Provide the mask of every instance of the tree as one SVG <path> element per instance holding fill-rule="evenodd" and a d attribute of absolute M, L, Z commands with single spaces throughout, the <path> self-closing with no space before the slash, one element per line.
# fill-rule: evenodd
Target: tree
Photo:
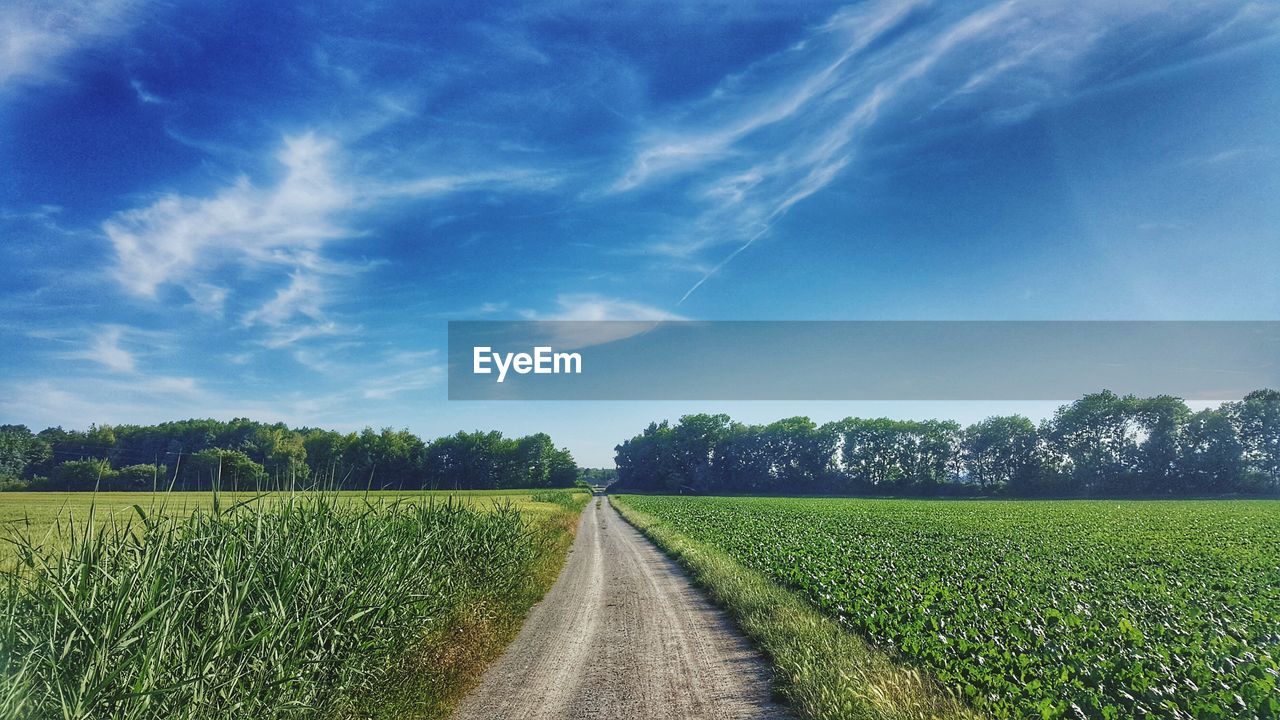
<path fill-rule="evenodd" d="M 1046 436 L 1051 451 L 1065 460 L 1071 490 L 1082 495 L 1126 495 L 1135 493 L 1139 488 L 1137 480 L 1139 460 L 1138 441 L 1140 426 L 1133 412 L 1135 400 L 1132 396 L 1120 397 L 1109 391 L 1087 395 L 1058 410 L 1046 427 Z"/>
<path fill-rule="evenodd" d="M 29 467 L 39 454 L 42 446 L 38 444 L 36 436 L 24 425 L 0 425 L 0 481 L 15 481 L 26 476 Z"/>
<path fill-rule="evenodd" d="M 1250 482 L 1265 492 L 1280 492 L 1280 391 L 1265 389 L 1248 393 L 1241 402 L 1229 404 L 1224 410 L 1236 427 L 1244 448 L 1244 457 Z"/>
<path fill-rule="evenodd" d="M 58 482 L 84 488 L 91 474 L 95 481 L 87 489 L 145 489 L 157 485 L 168 488 L 170 481 L 159 484 L 157 475 L 165 475 L 168 462 L 175 463 L 177 489 L 207 489 L 220 477 L 224 489 L 249 488 L 325 487 L 418 489 L 422 487 L 475 488 L 572 487 L 579 471 L 569 450 L 556 447 L 548 435 L 541 433 L 518 439 L 505 438 L 500 432 L 462 433 L 436 441 L 430 448 L 412 432 L 388 428 L 345 434 L 314 428 L 293 429 L 282 423 L 266 424 L 239 417 L 227 422 L 210 419 L 192 419 L 151 425 L 92 426 L 87 432 L 48 428 L 34 435 L 24 426 L 0 426 L 0 489 L 17 489 L 50 474 L 68 460 L 97 463 L 70 466 L 57 474 L 57 480 L 36 483 L 39 488 L 54 487 Z"/>
<path fill-rule="evenodd" d="M 422 488 L 424 480 L 424 458 L 426 447 L 420 438 L 406 430 L 396 430 L 385 428 L 378 432 L 366 428 L 350 440 L 344 453 L 344 461 L 351 475 L 350 484 L 356 487 L 367 487 L 404 490 Z"/>
<path fill-rule="evenodd" d="M 671 429 L 669 440 L 673 455 L 675 470 L 678 475 L 677 487 L 704 493 L 713 493 L 723 486 L 723 476 L 716 472 L 725 441 L 736 431 L 735 425 L 726 414 L 694 414 L 681 417 L 677 425 Z"/>
<path fill-rule="evenodd" d="M 310 472 L 306 462 L 307 454 L 303 436 L 282 425 L 257 428 L 244 444 L 246 452 L 257 459 L 264 467 L 268 475 L 277 478 L 284 483 L 306 478 Z"/>
<path fill-rule="evenodd" d="M 425 474 L 432 488 L 449 489 L 473 488 L 478 489 L 494 489 L 519 486 L 523 478 L 517 453 L 518 441 L 505 438 L 498 431 L 482 432 L 462 432 L 436 440 L 425 452 Z"/>
<path fill-rule="evenodd" d="M 820 432 L 816 425 L 807 417 L 784 418 L 759 429 L 759 451 L 762 456 L 760 465 L 766 474 L 766 482 L 770 492 L 785 493 L 813 493 L 821 490 L 834 454 L 834 442 L 829 434 Z"/>
<path fill-rule="evenodd" d="M 1037 449 L 1038 435 L 1035 423 L 1021 415 L 991 417 L 965 428 L 961 442 L 963 468 L 969 480 L 985 490 L 997 491 L 1028 486 L 1033 481 L 1038 465 Z"/>
<path fill-rule="evenodd" d="M 111 484 L 114 474 L 108 462 L 104 459 L 84 459 L 67 461 L 56 466 L 51 474 L 45 487 L 54 490 L 74 492 L 104 489 Z"/>
<path fill-rule="evenodd" d="M 246 490 L 257 490 L 268 480 L 263 466 L 252 460 L 244 451 L 218 448 L 210 448 L 195 453 L 185 460 L 181 472 L 184 489 L 197 489 L 217 487 L 225 491 Z"/>
<path fill-rule="evenodd" d="M 959 471 L 958 455 L 961 430 L 959 425 L 953 421 L 928 420 L 930 421 L 904 423 L 902 429 L 905 435 L 907 475 L 908 486 L 916 493 L 929 495 L 935 493 L 939 487 L 950 482 Z"/>
<path fill-rule="evenodd" d="M 975 487 L 1012 496 L 1177 496 L 1197 493 L 1280 490 L 1280 392 L 1266 390 L 1250 393 L 1243 401 L 1193 415 L 1180 398 L 1164 395 L 1148 398 L 1122 397 L 1108 391 L 1091 394 L 1063 407 L 1039 427 L 1023 416 L 992 417 L 962 429 L 952 421 L 847 418 L 818 427 L 806 417 L 787 418 L 765 425 L 742 425 L 725 415 L 687 414 L 674 426 L 656 422 L 616 447 L 617 488 L 647 492 L 696 493 L 720 492 L 809 494 L 816 493 L 923 495 L 966 492 Z"/>
<path fill-rule="evenodd" d="M 659 423 L 652 423 L 640 434 L 615 447 L 615 460 L 618 470 L 618 487 L 634 490 L 669 492 L 679 492 L 683 484 L 672 449 L 672 429 L 666 420 Z"/>
<path fill-rule="evenodd" d="M 568 448 L 553 448 L 548 459 L 548 483 L 550 487 L 573 487 L 578 480 L 578 467 Z"/>
<path fill-rule="evenodd" d="M 1181 399 L 1166 395 L 1151 398 L 1130 400 L 1130 411 L 1136 419 L 1142 436 L 1138 449 L 1136 464 L 1138 492 L 1149 495 L 1170 495 L 1185 490 L 1178 475 L 1179 456 L 1184 428 L 1191 414 L 1189 409 Z"/>
<path fill-rule="evenodd" d="M 302 430 L 302 440 L 305 458 L 311 476 L 318 479 L 321 485 L 332 487 L 340 487 L 344 485 L 344 481 L 349 480 L 349 468 L 345 461 L 345 455 L 349 446 L 355 441 L 356 436 L 352 434 L 343 434 L 333 431 L 316 429 Z"/>
<path fill-rule="evenodd" d="M 551 487 L 552 466 L 556 449 L 549 436 L 543 433 L 518 438 L 515 444 L 513 469 L 517 471 L 515 477 L 505 478 L 503 484 L 523 481 L 526 487 Z"/>
<path fill-rule="evenodd" d="M 608 486 L 616 482 L 618 477 L 617 469 L 616 468 L 579 468 L 578 473 L 578 479 L 592 486 Z"/>
<path fill-rule="evenodd" d="M 1241 489 L 1245 474 L 1245 447 L 1230 416 L 1218 410 L 1203 410 L 1192 416 L 1186 424 L 1180 441 L 1177 475 L 1180 479 L 1179 488 L 1183 494 L 1214 494 L 1234 492 Z"/>

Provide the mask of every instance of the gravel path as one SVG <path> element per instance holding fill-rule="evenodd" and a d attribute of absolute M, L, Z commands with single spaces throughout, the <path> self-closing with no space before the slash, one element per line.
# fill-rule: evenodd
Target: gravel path
<path fill-rule="evenodd" d="M 537 720 L 601 718 L 636 720 L 767 720 L 793 717 L 770 699 L 768 668 L 755 650 L 734 629 L 729 620 L 696 589 L 677 566 L 615 512 L 605 499 L 598 509 L 594 499 L 583 512 L 578 533 L 560 577 L 541 603 L 534 607 L 517 639 L 486 673 L 479 686 L 461 703 L 454 720 Z"/>

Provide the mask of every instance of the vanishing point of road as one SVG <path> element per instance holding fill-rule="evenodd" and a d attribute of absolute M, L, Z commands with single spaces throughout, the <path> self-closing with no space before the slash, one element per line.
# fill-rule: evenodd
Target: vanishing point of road
<path fill-rule="evenodd" d="M 575 541 L 558 580 L 540 604 L 534 607 L 518 637 L 459 706 L 454 720 L 573 720 L 595 718 L 650 720 L 781 720 L 793 717 L 770 697 L 770 671 L 762 658 L 734 628 L 730 620 L 693 586 L 679 567 L 619 516 L 606 499 L 598 506 L 594 499 L 583 512 Z"/>

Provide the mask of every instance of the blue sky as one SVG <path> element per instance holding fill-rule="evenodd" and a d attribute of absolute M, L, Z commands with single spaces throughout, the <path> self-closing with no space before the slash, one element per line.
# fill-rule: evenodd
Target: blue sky
<path fill-rule="evenodd" d="M 0 10 L 0 421 L 71 425 L 242 416 L 324 427 L 404 426 L 429 437 L 462 429 L 546 430 L 588 464 L 609 463 L 612 446 L 650 420 L 707 408 L 758 422 L 796 413 L 826 419 L 850 414 L 977 419 L 990 412 L 1048 413 L 1053 404 L 802 403 L 450 403 L 444 399 L 444 338 L 449 319 L 1277 319 L 1280 308 L 1280 6 L 1269 2 L 1074 2 L 652 3 L 319 3 L 300 10 L 274 3 L 19 2 Z"/>

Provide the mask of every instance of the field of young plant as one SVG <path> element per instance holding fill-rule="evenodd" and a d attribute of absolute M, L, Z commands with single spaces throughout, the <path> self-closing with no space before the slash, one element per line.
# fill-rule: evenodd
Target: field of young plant
<path fill-rule="evenodd" d="M 90 513 L 89 496 L 40 496 L 48 505 L 28 504 L 19 513 L 13 496 L 4 496 L 6 559 L 0 578 L 0 718 L 157 718 L 436 717 L 443 713 L 514 633 L 527 609 L 549 586 L 569 544 L 575 518 L 589 496 L 560 490 L 449 499 L 418 494 L 407 498 L 311 493 L 283 494 L 257 498 L 99 495 Z"/>
<path fill-rule="evenodd" d="M 719 548 L 739 562 L 802 594 L 812 605 L 881 648 L 927 670 L 978 709 L 996 718 L 1280 718 L 1280 502 L 978 502 L 626 496 L 621 501 L 691 540 Z"/>

